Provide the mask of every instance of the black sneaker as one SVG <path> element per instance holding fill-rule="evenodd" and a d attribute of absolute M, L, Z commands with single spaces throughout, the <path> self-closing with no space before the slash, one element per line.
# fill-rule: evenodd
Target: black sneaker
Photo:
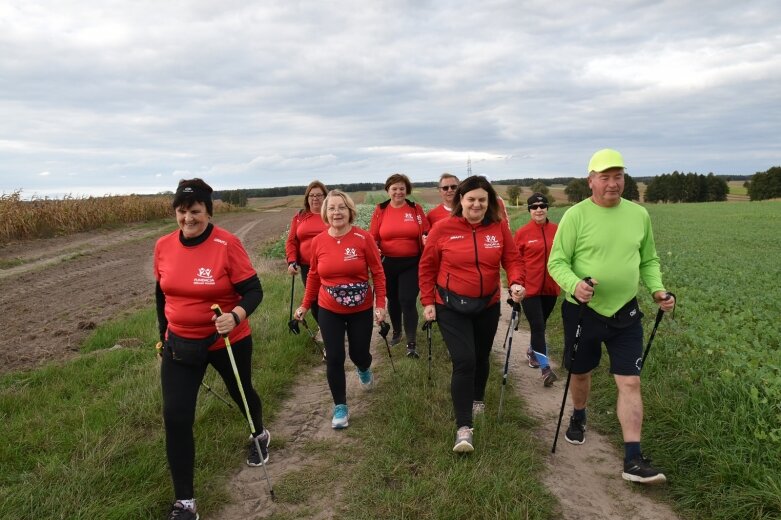
<path fill-rule="evenodd" d="M 261 454 L 263 455 L 262 462 L 255 443 L 252 436 L 250 436 L 250 443 L 248 449 L 248 454 L 246 462 L 248 466 L 259 466 L 268 462 L 269 460 L 269 455 L 268 448 L 270 441 L 270 432 L 264 428 L 263 433 L 258 436 L 258 444 L 260 447 Z"/>
<path fill-rule="evenodd" d="M 402 334 L 401 332 L 393 331 L 392 336 L 390 342 L 390 346 L 394 346 L 401 342 Z"/>
<path fill-rule="evenodd" d="M 646 458 L 641 454 L 628 461 L 625 461 L 622 476 L 625 480 L 645 484 L 661 484 L 666 482 L 666 476 L 651 465 L 650 460 Z"/>
<path fill-rule="evenodd" d="M 420 357 L 416 350 L 416 344 L 414 343 L 408 343 L 407 345 L 407 349 L 406 353 L 407 357 L 417 359 Z"/>
<path fill-rule="evenodd" d="M 586 419 L 581 420 L 577 419 L 573 415 L 571 417 L 569 426 L 565 434 L 565 439 L 568 443 L 579 445 L 585 442 Z"/>
<path fill-rule="evenodd" d="M 178 501 L 173 504 L 167 520 L 199 520 L 199 515 L 195 512 L 190 509 L 186 508 Z"/>

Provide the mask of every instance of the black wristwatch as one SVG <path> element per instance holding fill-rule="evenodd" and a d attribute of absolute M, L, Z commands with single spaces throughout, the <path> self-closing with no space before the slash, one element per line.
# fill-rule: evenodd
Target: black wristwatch
<path fill-rule="evenodd" d="M 233 311 L 231 311 L 231 313 L 234 319 L 236 325 L 238 326 L 241 320 L 237 313 Z"/>

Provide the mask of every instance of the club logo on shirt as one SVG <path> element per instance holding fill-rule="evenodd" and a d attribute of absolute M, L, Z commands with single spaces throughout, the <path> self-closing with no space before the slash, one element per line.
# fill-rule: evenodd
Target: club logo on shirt
<path fill-rule="evenodd" d="M 346 249 L 345 247 L 344 261 L 349 261 L 357 259 L 357 252 L 355 248 L 353 248 L 347 247 Z"/>
<path fill-rule="evenodd" d="M 404 217 L 404 222 L 415 222 L 415 220 L 413 214 L 409 212 L 405 212 Z"/>
<path fill-rule="evenodd" d="M 488 249 L 499 248 L 501 247 L 501 245 L 497 239 L 495 235 L 485 235 L 484 248 Z"/>
<path fill-rule="evenodd" d="M 213 269 L 209 268 L 202 267 L 198 269 L 197 276 L 194 278 L 193 283 L 195 285 L 214 285 L 215 281 L 212 275 L 212 270 Z"/>

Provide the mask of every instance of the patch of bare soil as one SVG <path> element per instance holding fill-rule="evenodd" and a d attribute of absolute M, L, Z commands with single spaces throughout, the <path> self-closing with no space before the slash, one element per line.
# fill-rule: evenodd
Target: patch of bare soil
<path fill-rule="evenodd" d="M 544 476 L 544 482 L 550 491 L 560 502 L 560 518 L 568 520 L 585 519 L 616 520 L 632 519 L 639 520 L 671 520 L 679 518 L 669 506 L 659 501 L 665 493 L 664 487 L 641 487 L 623 480 L 621 476 L 623 465 L 623 455 L 602 435 L 589 428 L 586 433 L 586 442 L 581 445 L 572 445 L 565 441 L 564 437 L 572 407 L 568 399 L 555 454 L 550 453 L 558 419 L 566 378 L 566 370 L 554 365 L 554 369 L 561 379 L 552 387 L 544 389 L 540 376 L 540 370 L 529 368 L 525 354 L 530 342 L 529 331 L 522 329 L 514 333 L 510 357 L 509 374 L 515 391 L 525 401 L 527 413 L 541 421 L 541 427 L 534 433 L 536 437 L 543 440 L 548 470 Z M 503 312 L 503 318 L 495 340 L 493 354 L 503 365 L 507 352 L 502 346 L 510 313 Z"/>
<path fill-rule="evenodd" d="M 0 373 L 35 367 L 47 361 L 67 359 L 76 355 L 80 344 L 92 330 L 105 321 L 154 303 L 154 278 L 152 272 L 152 257 L 155 241 L 166 231 L 173 228 L 162 225 L 156 229 L 145 226 L 129 226 L 120 230 L 103 231 L 11 244 L 0 247 L 0 265 L 19 259 L 22 264 L 0 271 L 0 306 L 3 310 L 4 345 L 0 352 Z M 239 236 L 250 253 L 269 240 L 276 239 L 285 229 L 293 215 L 294 209 L 278 209 L 274 211 L 260 211 L 216 214 L 214 222 Z"/>

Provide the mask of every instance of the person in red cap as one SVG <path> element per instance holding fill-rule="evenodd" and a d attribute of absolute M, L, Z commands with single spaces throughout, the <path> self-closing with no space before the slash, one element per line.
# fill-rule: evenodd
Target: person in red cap
<path fill-rule="evenodd" d="M 565 437 L 568 443 L 579 445 L 585 443 L 586 407 L 591 387 L 591 373 L 600 363 L 602 342 L 606 347 L 612 372 L 618 391 L 616 413 L 621 426 L 625 449 L 623 479 L 648 484 L 664 483 L 667 479 L 642 453 L 640 444 L 643 416 L 640 376 L 643 351 L 643 332 L 636 295 L 641 279 L 663 312 L 672 310 L 676 300 L 664 287 L 650 219 L 646 208 L 621 197 L 624 187 L 624 162 L 620 152 L 604 148 L 593 155 L 588 166 L 588 183 L 593 195 L 567 210 L 559 224 L 548 263 L 549 272 L 566 294 L 566 300 L 561 304 L 565 341 L 564 363 L 571 372 L 571 398 L 574 408 Z M 578 346 L 576 353 L 572 352 L 576 337 Z"/>
<path fill-rule="evenodd" d="M 529 368 L 540 368 L 543 385 L 549 388 L 558 378 L 550 366 L 547 355 L 546 330 L 546 323 L 556 304 L 560 289 L 547 270 L 547 264 L 558 225 L 548 219 L 549 200 L 542 193 L 534 193 L 527 199 L 527 205 L 531 218 L 529 222 L 517 230 L 514 237 L 515 244 L 519 251 L 522 261 L 522 284 L 526 289 L 526 295 L 522 302 L 524 313 L 529 324 L 531 336 L 527 357 Z"/>

